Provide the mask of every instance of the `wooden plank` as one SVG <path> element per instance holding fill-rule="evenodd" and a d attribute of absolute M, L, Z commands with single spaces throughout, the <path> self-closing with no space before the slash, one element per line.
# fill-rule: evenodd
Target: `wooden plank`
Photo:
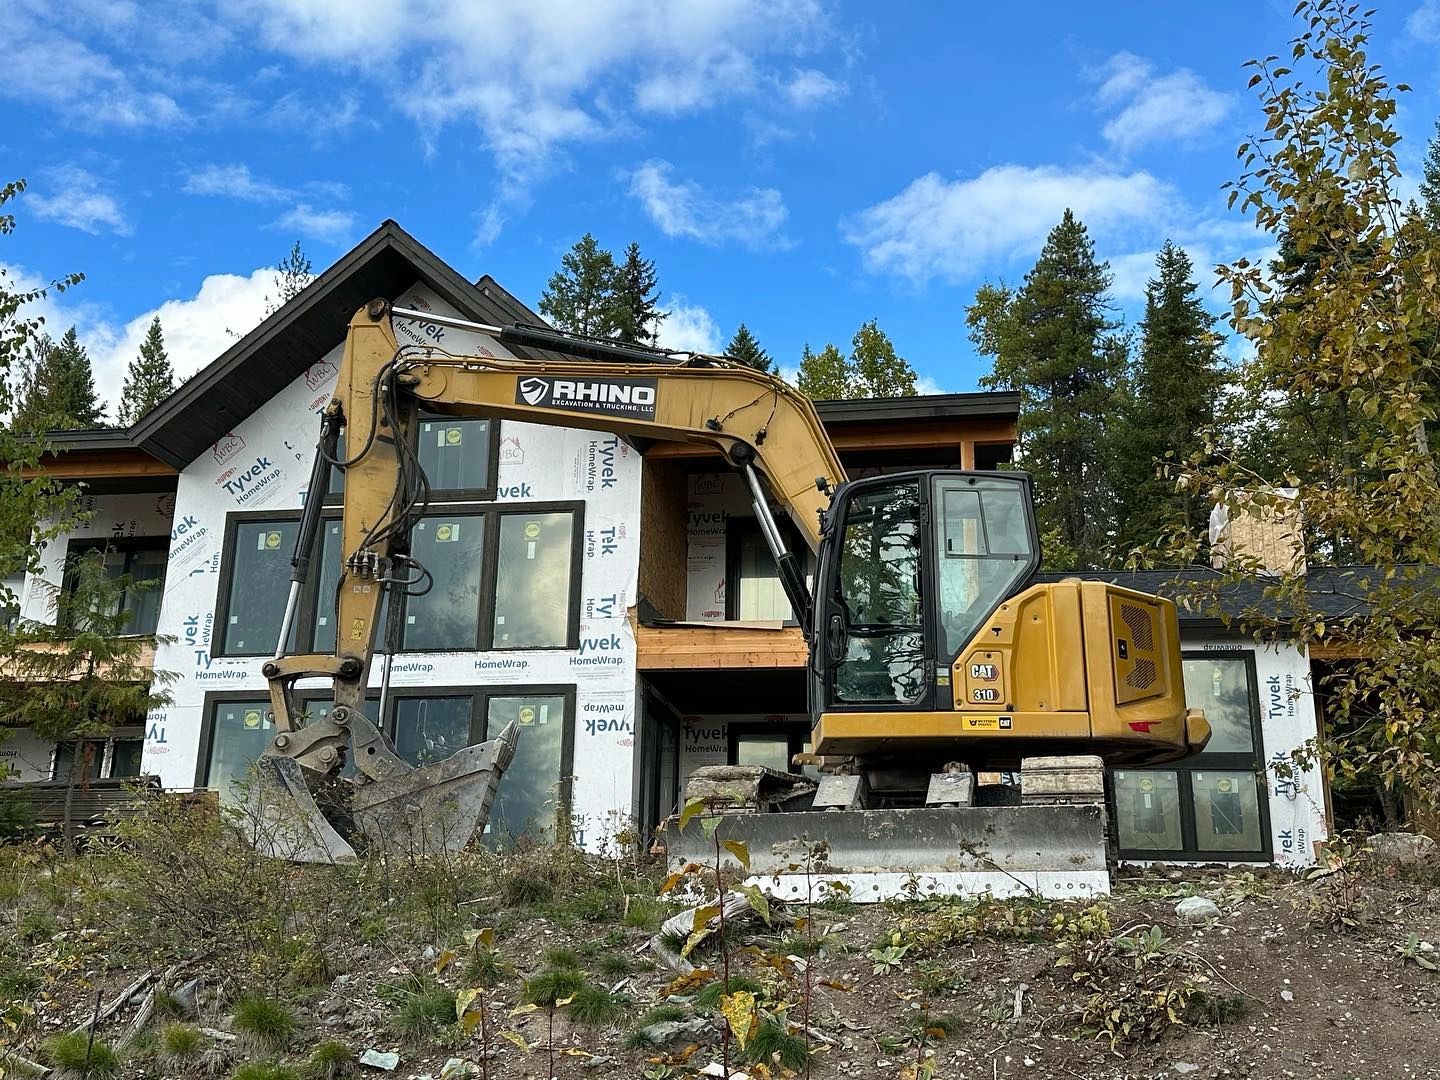
<path fill-rule="evenodd" d="M 772 669 L 803 668 L 808 660 L 808 651 L 798 627 L 771 629 L 735 627 L 713 628 L 638 626 L 636 633 L 638 667 L 642 670 Z"/>
<path fill-rule="evenodd" d="M 21 469 L 22 476 L 42 474 L 64 481 L 110 479 L 132 477 L 176 477 L 178 473 L 176 469 L 140 451 L 132 453 L 109 453 L 90 455 L 83 452 L 73 452 L 43 460 L 38 469 Z"/>

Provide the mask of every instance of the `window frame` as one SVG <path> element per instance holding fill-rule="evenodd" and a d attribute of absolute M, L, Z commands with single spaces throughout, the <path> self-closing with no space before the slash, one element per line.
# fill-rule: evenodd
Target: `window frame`
<path fill-rule="evenodd" d="M 747 736 L 766 736 L 773 739 L 783 736 L 788 742 L 786 771 L 793 775 L 801 775 L 801 767 L 793 764 L 795 754 L 802 752 L 810 734 L 805 724 L 800 722 L 774 723 L 763 721 L 727 722 L 727 763 L 733 765 L 737 764 L 739 743 Z"/>
<path fill-rule="evenodd" d="M 431 488 L 431 495 L 447 501 L 459 500 L 493 501 L 498 493 L 499 452 L 501 440 L 501 419 L 488 416 L 466 415 L 461 416 L 438 413 L 421 408 L 417 411 L 411 444 L 418 457 L 419 448 L 420 424 L 428 421 L 449 419 L 459 421 L 485 420 L 490 424 L 487 438 L 488 460 L 485 485 L 477 488 Z M 322 505 L 328 507 L 343 507 L 345 469 L 332 469 L 332 478 L 338 474 L 342 481 L 340 490 L 324 492 Z M 339 460 L 346 460 L 343 438 L 339 450 Z"/>
<path fill-rule="evenodd" d="M 1255 651 L 1238 647 L 1224 650 L 1181 650 L 1181 660 L 1243 661 L 1249 690 L 1250 717 L 1254 748 L 1252 753 L 1203 753 L 1152 768 L 1124 768 L 1126 773 L 1173 772 L 1177 775 L 1177 795 L 1182 848 L 1166 850 L 1126 848 L 1120 845 L 1118 797 L 1113 779 L 1107 785 L 1107 802 L 1112 821 L 1116 822 L 1115 839 L 1117 857 L 1130 861 L 1235 862 L 1267 863 L 1273 860 L 1273 842 L 1269 810 L 1268 785 Z M 1256 783 L 1261 849 L 1240 851 L 1204 849 L 1198 847 L 1193 783 L 1190 775 L 1195 772 L 1239 772 L 1253 775 Z"/>
<path fill-rule="evenodd" d="M 488 461 L 485 486 L 477 488 L 460 488 L 456 489 L 433 487 L 430 496 L 446 501 L 467 500 L 493 502 L 498 492 L 498 475 L 501 420 L 495 417 L 471 415 L 455 415 L 432 412 L 421 407 L 416 413 L 412 446 L 418 463 L 420 430 L 423 423 L 438 420 L 468 421 L 484 420 L 489 422 L 487 442 Z"/>
<path fill-rule="evenodd" d="M 136 552 L 146 550 L 159 551 L 164 557 L 165 573 L 159 580 L 159 589 L 163 595 L 165 581 L 168 574 L 169 537 L 164 535 L 136 535 L 121 537 L 72 537 L 67 541 L 64 559 L 65 572 L 62 581 L 62 589 L 67 593 L 74 592 L 75 582 L 68 569 L 72 561 L 94 552 L 104 554 L 109 551 L 122 552 L 126 554 L 126 567 L 121 576 L 130 576 L 130 558 Z M 126 630 L 124 637 L 152 637 L 158 630 L 160 610 L 157 606 L 157 624 L 154 630 Z M 121 604 L 122 608 L 128 596 L 128 589 L 122 592 Z"/>
<path fill-rule="evenodd" d="M 195 789 L 210 790 L 209 777 L 215 732 L 215 714 L 217 706 L 225 702 L 252 701 L 264 701 L 267 715 L 273 712 L 268 692 L 261 690 L 208 691 L 203 697 L 201 724 L 195 773 Z"/>
<path fill-rule="evenodd" d="M 526 652 L 571 651 L 579 647 L 584 543 L 584 502 L 579 500 L 527 503 L 498 502 L 481 505 L 453 502 L 427 507 L 424 518 L 452 516 L 482 516 L 486 518 L 479 591 L 477 637 L 474 645 L 429 649 L 413 649 L 402 647 L 400 651 L 408 655 L 465 652 Z M 545 646 L 497 646 L 494 642 L 494 626 L 500 533 L 499 518 L 504 515 L 572 512 L 571 562 L 566 637 L 562 644 Z M 400 604 L 399 618 L 408 618 L 409 597 Z"/>
<path fill-rule="evenodd" d="M 753 536 L 765 543 L 763 530 L 758 519 L 752 516 L 738 515 L 726 518 L 726 537 L 725 574 L 726 586 L 725 617 L 727 621 L 739 621 L 742 543 Z M 804 562 L 808 555 L 808 547 L 800 541 L 797 529 L 786 514 L 776 515 L 782 538 L 788 549 Z M 791 617 L 783 620 L 782 625 L 792 627 L 799 625 L 792 608 Z"/>

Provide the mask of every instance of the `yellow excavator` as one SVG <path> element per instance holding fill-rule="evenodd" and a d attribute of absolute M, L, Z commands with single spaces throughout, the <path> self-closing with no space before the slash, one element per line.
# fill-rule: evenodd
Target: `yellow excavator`
<path fill-rule="evenodd" d="M 334 599 L 339 633 L 334 654 L 284 654 L 319 524 L 321 499 L 307 499 L 295 549 L 290 597 L 275 657 L 265 664 L 276 732 L 256 767 L 257 844 L 274 854 L 304 860 L 353 859 L 357 846 L 396 845 L 419 851 L 457 850 L 484 828 L 496 787 L 514 749 L 517 728 L 418 769 L 400 758 L 364 705 L 383 603 L 423 586 L 427 571 L 410 555 L 410 531 L 425 511 L 428 487 L 414 446 L 418 411 L 609 431 L 643 445 L 665 439 L 717 448 L 747 480 L 755 514 L 808 644 L 812 780 L 757 769 L 702 770 L 695 784 L 724 815 L 722 838 L 747 839 L 753 854 L 800 835 L 827 842 L 829 867 L 849 873 L 928 875 L 943 889 L 947 874 L 978 872 L 1004 879 L 1068 869 L 1105 870 L 1101 761 L 1136 766 L 1173 760 L 1202 749 L 1210 732 L 1202 713 L 1185 706 L 1176 612 L 1169 600 L 1097 582 L 1028 583 L 1041 562 L 1028 477 L 1020 472 L 924 471 L 849 481 L 810 401 L 783 381 L 722 357 L 675 354 L 524 326 L 491 326 L 373 301 L 357 312 L 349 326 L 334 396 L 326 409 L 308 492 L 328 491 L 331 469 L 344 470 L 342 564 Z M 399 343 L 391 322 L 398 318 L 444 323 L 563 357 L 541 361 L 461 354 Z M 1022 805 L 984 805 L 979 776 L 1020 770 Z M 295 702 L 296 683 L 319 677 L 334 685 L 327 715 L 305 721 Z M 813 585 L 799 554 L 788 550 L 771 504 L 779 504 L 815 554 Z M 754 868 L 783 878 L 790 865 L 778 854 Z M 671 857 L 687 859 L 689 839 L 671 829 Z M 386 696 L 393 639 L 382 648 L 382 700 Z"/>

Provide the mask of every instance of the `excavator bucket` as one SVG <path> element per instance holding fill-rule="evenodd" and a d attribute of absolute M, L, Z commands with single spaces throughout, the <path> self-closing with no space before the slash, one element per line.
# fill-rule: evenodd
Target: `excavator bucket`
<path fill-rule="evenodd" d="M 494 740 L 464 748 L 438 762 L 413 769 L 389 779 L 362 783 L 333 781 L 323 800 L 329 812 L 346 820 L 346 839 L 321 809 L 300 765 L 293 758 L 267 753 L 258 760 L 248 796 L 249 819 L 254 830 L 253 844 L 264 854 L 297 862 L 352 862 L 357 856 L 352 840 L 364 851 L 384 850 L 408 854 L 456 853 L 486 826 L 498 784 L 513 757 L 519 728 L 513 720 Z"/>
<path fill-rule="evenodd" d="M 1109 893 L 1104 806 L 1091 804 L 953 807 L 721 814 L 713 838 L 704 834 L 701 815 L 691 819 L 682 831 L 667 825 L 666 848 L 673 870 L 690 863 L 712 864 L 718 839 L 725 864 L 739 866 L 727 842 L 740 841 L 748 851 L 752 883 L 780 899 L 819 899 L 828 890 L 841 889 L 856 903 L 926 895 L 1025 895 L 1052 898 L 1082 898 Z"/>
<path fill-rule="evenodd" d="M 367 848 L 429 853 L 455 853 L 465 848 L 477 830 L 484 830 L 500 779 L 513 758 L 519 729 L 512 720 L 496 739 L 462 749 L 440 761 L 418 768 L 398 778 L 366 784 L 356 791 L 352 807 L 356 827 Z"/>

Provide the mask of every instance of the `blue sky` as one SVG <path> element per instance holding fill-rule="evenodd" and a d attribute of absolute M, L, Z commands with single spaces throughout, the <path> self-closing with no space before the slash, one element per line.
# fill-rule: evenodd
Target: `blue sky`
<path fill-rule="evenodd" d="M 79 324 L 110 400 L 151 315 L 160 312 L 178 369 L 188 375 L 260 318 L 271 267 L 298 237 L 319 271 L 389 216 L 467 276 L 488 272 L 533 305 L 565 249 L 587 230 L 616 252 L 633 239 L 657 265 L 671 315 L 665 335 L 677 347 L 719 349 L 742 319 L 786 368 L 805 344 L 847 343 L 859 323 L 875 317 L 932 390 L 970 391 L 987 366 L 965 339 L 964 309 L 984 280 L 1020 280 L 1064 206 L 1073 206 L 1116 271 L 1116 300 L 1133 323 L 1155 250 L 1167 236 L 1188 247 L 1199 265 L 1264 252 L 1269 242 L 1225 209 L 1221 184 L 1235 175 L 1234 146 L 1259 125 L 1242 62 L 1283 48 L 1296 31 L 1291 2 L 875 4 L 798 0 L 374 0 L 255 0 L 249 4 L 10 1 L 0 175 L 31 180 L 0 258 L 23 281 L 81 269 L 88 280 L 49 308 L 52 325 Z M 1403 162 L 1415 170 L 1440 109 L 1440 0 L 1380 0 L 1372 52 L 1391 77 L 1417 88 L 1402 99 Z"/>

